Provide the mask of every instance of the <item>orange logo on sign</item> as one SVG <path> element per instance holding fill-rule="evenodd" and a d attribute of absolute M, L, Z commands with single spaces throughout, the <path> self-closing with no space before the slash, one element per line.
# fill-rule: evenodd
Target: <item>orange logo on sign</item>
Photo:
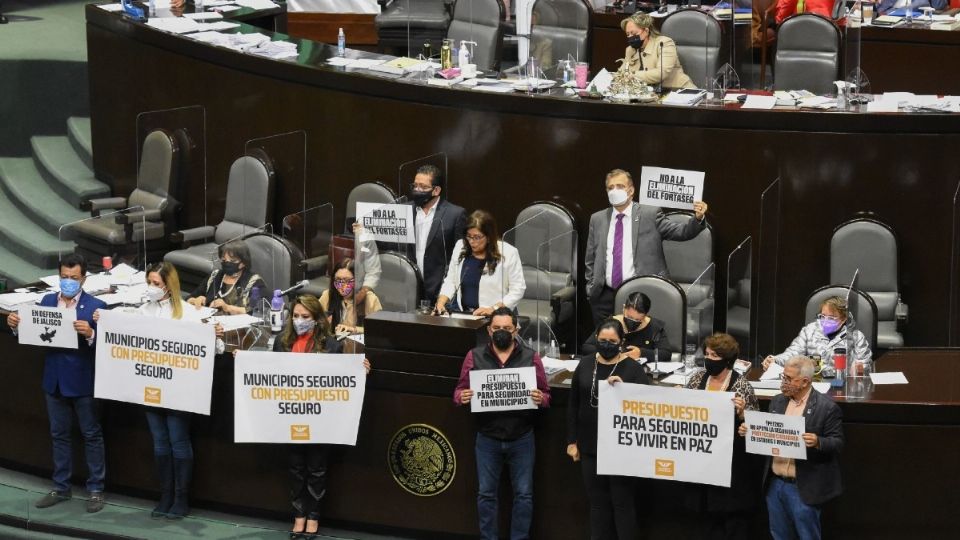
<path fill-rule="evenodd" d="M 655 459 L 655 475 L 660 476 L 666 476 L 673 477 L 674 475 L 675 465 L 673 460 L 667 460 Z"/>
<path fill-rule="evenodd" d="M 291 440 L 310 440 L 310 425 L 290 425 L 290 434 Z"/>
<path fill-rule="evenodd" d="M 770 449 L 772 450 L 772 455 L 777 456 L 779 456 L 780 452 L 779 448 L 774 447 L 774 448 Z"/>
<path fill-rule="evenodd" d="M 157 404 L 161 404 L 161 389 L 152 387 L 144 387 L 144 402 L 147 403 Z"/>

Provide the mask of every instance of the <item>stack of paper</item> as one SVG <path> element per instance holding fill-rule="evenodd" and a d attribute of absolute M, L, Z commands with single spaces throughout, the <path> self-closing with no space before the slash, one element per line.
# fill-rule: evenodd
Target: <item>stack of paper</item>
<path fill-rule="evenodd" d="M 34 304 L 40 300 L 46 293 L 41 293 L 26 292 L 22 293 L 12 293 L 0 294 L 0 309 L 8 311 L 15 311 L 22 305 L 29 305 Z"/>
<path fill-rule="evenodd" d="M 163 18 L 151 18 L 145 23 L 149 26 L 159 30 L 172 33 L 183 34 L 198 31 L 200 28 L 197 22 L 191 19 L 180 17 L 167 17 Z"/>
<path fill-rule="evenodd" d="M 197 27 L 197 31 L 205 32 L 218 31 L 231 30 L 239 27 L 239 23 L 230 22 L 222 20 L 220 21 L 205 23 L 198 23 Z"/>
<path fill-rule="evenodd" d="M 182 16 L 186 18 L 191 19 L 198 21 L 217 20 L 222 20 L 222 14 L 215 12 L 201 12 L 197 13 L 187 13 Z"/>
<path fill-rule="evenodd" d="M 248 53 L 275 59 L 280 59 L 295 58 L 298 56 L 297 43 L 282 41 L 268 41 L 260 44 L 247 50 Z"/>
<path fill-rule="evenodd" d="M 233 3 L 237 4 L 241 6 L 246 7 L 253 9 L 270 9 L 278 7 L 272 1 L 268 0 L 233 0 L 232 4 Z"/>

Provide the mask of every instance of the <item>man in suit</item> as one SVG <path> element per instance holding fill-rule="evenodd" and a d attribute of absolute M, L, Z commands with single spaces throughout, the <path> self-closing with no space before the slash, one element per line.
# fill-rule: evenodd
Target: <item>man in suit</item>
<path fill-rule="evenodd" d="M 436 302 L 455 243 L 464 236 L 466 217 L 465 209 L 440 198 L 446 183 L 442 172 L 438 167 L 431 165 L 422 165 L 417 171 L 410 188 L 410 198 L 415 208 L 415 220 L 416 242 L 407 255 L 415 260 L 423 278 L 424 298 L 433 306 Z"/>
<path fill-rule="evenodd" d="M 708 208 L 707 204 L 701 201 L 694 202 L 695 217 L 683 224 L 667 220 L 659 207 L 641 205 L 633 201 L 635 190 L 630 172 L 616 168 L 606 175 L 605 186 L 612 209 L 601 210 L 591 215 L 585 258 L 586 291 L 591 304 L 595 327 L 613 314 L 615 293 L 620 284 L 633 276 L 651 274 L 667 276 L 667 271 L 662 244 L 663 239 L 683 241 L 696 237 L 706 225 L 704 218 Z"/>
<path fill-rule="evenodd" d="M 60 278 L 60 292 L 48 294 L 41 299 L 40 306 L 76 309 L 74 328 L 78 335 L 78 349 L 50 348 L 46 356 L 42 383 L 47 405 L 53 448 L 54 469 L 53 473 L 54 489 L 35 503 L 36 508 L 46 508 L 71 498 L 72 454 L 71 434 L 74 414 L 78 419 L 84 445 L 88 471 L 87 489 L 89 493 L 86 510 L 91 513 L 100 511 L 104 505 L 103 495 L 105 471 L 104 444 L 96 403 L 93 397 L 96 325 L 93 318 L 95 310 L 107 307 L 104 302 L 84 292 L 82 286 L 86 276 L 86 263 L 80 255 L 68 254 L 61 259 L 59 268 Z M 21 319 L 17 313 L 8 316 L 8 324 L 15 333 Z"/>
<path fill-rule="evenodd" d="M 776 457 L 768 458 L 764 481 L 771 536 L 776 540 L 798 538 L 802 540 L 821 538 L 820 514 L 822 505 L 841 494 L 842 488 L 839 459 L 844 443 L 841 408 L 828 397 L 813 389 L 811 383 L 815 368 L 813 360 L 798 355 L 787 361 L 782 375 L 781 394 L 772 398 L 769 408 L 770 413 L 805 417 L 805 432 L 802 436 L 807 449 L 807 460 L 798 460 Z M 744 422 L 739 429 L 739 435 L 746 436 L 747 426 Z"/>

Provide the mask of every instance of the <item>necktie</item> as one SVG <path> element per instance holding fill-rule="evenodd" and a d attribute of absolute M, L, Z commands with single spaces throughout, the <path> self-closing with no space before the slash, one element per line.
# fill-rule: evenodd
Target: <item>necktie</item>
<path fill-rule="evenodd" d="M 623 238 L 624 232 L 623 219 L 625 215 L 620 212 L 616 217 L 616 222 L 614 234 L 613 257 L 613 264 L 611 276 L 611 284 L 614 289 L 618 288 L 623 280 Z"/>

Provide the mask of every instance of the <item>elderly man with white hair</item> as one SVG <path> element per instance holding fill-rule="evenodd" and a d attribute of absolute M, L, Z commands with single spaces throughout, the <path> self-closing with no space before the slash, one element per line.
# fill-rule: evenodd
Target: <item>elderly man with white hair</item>
<path fill-rule="evenodd" d="M 812 382 L 815 368 L 813 359 L 801 356 L 795 356 L 786 361 L 781 384 L 781 394 L 772 398 L 769 409 L 771 413 L 805 417 L 805 432 L 803 436 L 807 452 L 805 461 L 776 457 L 769 458 L 764 477 L 764 482 L 771 534 L 774 540 L 798 538 L 802 540 L 821 538 L 820 516 L 822 505 L 842 493 L 839 456 L 844 444 L 841 410 L 831 399 L 813 389 Z M 739 435 L 746 436 L 747 424 L 740 425 Z"/>

